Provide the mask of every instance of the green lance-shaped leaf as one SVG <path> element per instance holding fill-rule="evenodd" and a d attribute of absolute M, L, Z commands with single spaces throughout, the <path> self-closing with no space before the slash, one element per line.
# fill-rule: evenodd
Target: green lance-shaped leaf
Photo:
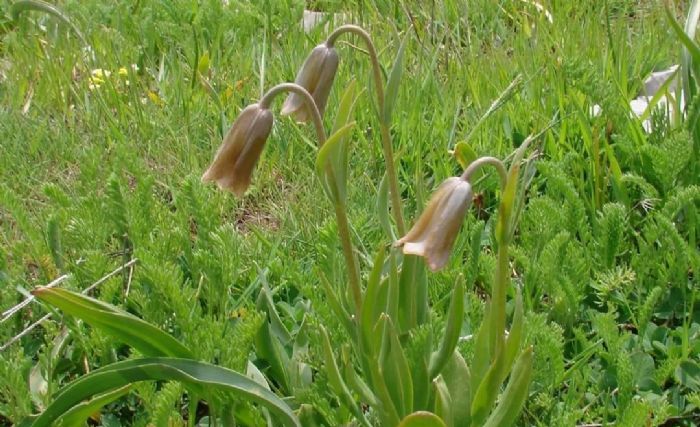
<path fill-rule="evenodd" d="M 351 361 L 348 360 L 343 362 L 343 368 L 344 378 L 347 384 L 349 384 L 350 388 L 356 392 L 364 402 L 371 406 L 375 406 L 379 404 L 377 397 L 364 380 L 357 374 Z"/>
<path fill-rule="evenodd" d="M 369 275 L 363 301 L 360 318 L 360 324 L 366 347 L 370 344 L 372 335 L 372 330 L 378 319 L 378 314 L 377 305 L 380 304 L 379 299 L 382 283 L 381 278 L 384 265 L 386 251 L 383 245 L 380 246 L 374 259 L 372 269 Z M 372 355 L 375 349 L 368 349 Z M 385 307 L 380 305 L 382 312 Z"/>
<path fill-rule="evenodd" d="M 475 390 L 471 406 L 471 417 L 473 425 L 481 425 L 489 414 L 498 394 L 499 389 L 502 383 L 501 376 L 505 362 L 505 351 L 499 351 L 493 362 L 489 367 L 480 384 Z"/>
<path fill-rule="evenodd" d="M 470 376 L 470 372 L 464 359 L 459 352 L 454 351 L 450 360 L 443 369 L 441 374 L 444 379 L 452 400 L 454 423 L 454 427 L 469 427 L 471 419 L 470 408 L 471 403 Z"/>
<path fill-rule="evenodd" d="M 492 406 L 496 399 L 499 388 L 510 372 L 513 362 L 519 351 L 523 330 L 523 311 L 522 296 L 519 288 L 516 295 L 514 315 L 510 333 L 503 349 L 496 357 L 494 361 L 489 368 L 481 383 L 475 392 L 474 399 L 472 403 L 471 410 L 472 421 L 478 425 L 481 424 L 489 413 Z"/>
<path fill-rule="evenodd" d="M 255 339 L 256 351 L 260 357 L 268 362 L 270 366 L 270 371 L 275 380 L 278 381 L 282 389 L 286 392 L 290 392 L 290 381 L 288 369 L 290 362 L 289 358 L 282 345 L 273 335 L 271 330 L 271 326 L 268 322 L 264 322 L 256 334 Z"/>
<path fill-rule="evenodd" d="M 406 333 L 417 326 L 425 322 L 428 309 L 427 280 L 425 269 L 425 264 L 420 256 L 412 255 L 404 255 L 401 267 L 401 272 L 399 282 L 399 298 L 398 327 L 401 334 Z"/>
<path fill-rule="evenodd" d="M 429 366 L 429 375 L 431 379 L 437 377 L 448 362 L 452 356 L 459 341 L 460 334 L 464 313 L 464 286 L 460 280 L 455 286 L 447 316 L 447 322 L 443 338 L 437 351 L 431 355 Z"/>
<path fill-rule="evenodd" d="M 434 413 L 442 419 L 448 427 L 453 427 L 454 423 L 453 406 L 452 398 L 445 382 L 442 376 L 438 376 L 433 382 L 434 390 Z"/>
<path fill-rule="evenodd" d="M 284 345 L 289 344 L 292 340 L 291 334 L 281 319 L 274 303 L 269 286 L 263 272 L 261 272 L 262 286 L 256 302 L 257 309 L 267 314 L 270 325 L 271 331 L 276 338 Z"/>
<path fill-rule="evenodd" d="M 325 366 L 329 384 L 341 401 L 364 426 L 369 426 L 369 423 L 366 419 L 361 409 L 351 394 L 341 375 L 335 360 L 327 331 L 321 326 L 320 328 L 323 350 Z"/>
<path fill-rule="evenodd" d="M 320 277 L 322 286 L 326 294 L 328 304 L 338 318 L 344 326 L 347 332 L 351 335 L 355 333 L 355 326 L 351 319 L 350 315 L 347 309 L 343 306 L 342 301 L 338 296 L 333 288 L 333 286 L 325 275 L 321 274 Z"/>
<path fill-rule="evenodd" d="M 419 411 L 411 414 L 405 417 L 400 423 L 397 427 L 447 427 L 445 423 L 436 415 L 430 412 L 424 411 Z"/>
<path fill-rule="evenodd" d="M 319 150 L 317 156 L 315 164 L 315 170 L 329 198 L 334 201 L 341 201 L 345 200 L 346 192 L 346 182 L 338 180 L 337 173 L 334 169 L 333 159 L 337 156 L 343 145 L 347 136 L 356 123 L 351 121 L 333 133 Z M 330 167 L 336 177 L 336 183 L 329 182 L 326 170 Z"/>
<path fill-rule="evenodd" d="M 386 172 L 382 178 L 378 187 L 376 207 L 377 211 L 377 215 L 382 229 L 389 238 L 393 241 L 397 239 L 393 232 L 389 210 L 389 182 L 388 175 Z"/>
<path fill-rule="evenodd" d="M 82 402 L 95 396 L 141 381 L 181 381 L 192 391 L 216 390 L 233 393 L 237 397 L 262 405 L 273 413 L 281 423 L 287 426 L 300 426 L 299 422 L 288 405 L 273 393 L 241 374 L 225 368 L 189 359 L 158 357 L 129 360 L 115 363 L 94 371 L 74 381 L 59 392 L 54 400 L 40 416 L 34 420 L 33 427 L 48 427 L 53 425 L 56 421 Z"/>
<path fill-rule="evenodd" d="M 348 158 L 349 154 L 348 141 L 348 137 L 341 137 L 337 144 L 337 148 L 333 149 L 330 160 L 338 185 L 340 195 L 345 201 L 347 193 Z M 332 133 L 336 133 L 345 126 L 350 123 L 353 116 L 354 110 L 358 96 L 356 93 L 356 81 L 352 80 L 348 85 L 342 95 L 335 120 Z"/>
<path fill-rule="evenodd" d="M 475 337 L 475 343 L 474 356 L 471 362 L 471 386 L 470 388 L 473 394 L 477 389 L 487 371 L 490 364 L 491 364 L 492 350 L 489 344 L 490 330 L 490 314 L 491 308 L 489 303 L 487 302 L 485 307 L 483 319 L 479 329 Z"/>
<path fill-rule="evenodd" d="M 411 372 L 406 358 L 400 343 L 394 326 L 390 318 L 386 315 L 381 315 L 379 322 L 379 331 L 382 332 L 382 344 L 379 356 L 379 363 L 380 371 L 399 416 L 403 416 L 412 412 L 413 400 L 413 389 Z"/>
<path fill-rule="evenodd" d="M 66 412 L 61 421 L 61 425 L 68 427 L 85 425 L 86 420 L 106 405 L 125 395 L 133 389 L 133 385 L 129 384 L 111 391 L 95 396 L 74 406 L 73 408 Z"/>
<path fill-rule="evenodd" d="M 522 293 L 519 286 L 516 291 L 515 305 L 512 323 L 505 345 L 505 355 L 504 364 L 501 381 L 504 380 L 514 361 L 520 350 L 520 345 L 523 333 L 523 326 L 524 322 Z"/>
<path fill-rule="evenodd" d="M 382 112 L 382 119 L 386 125 L 390 123 L 392 114 L 398 94 L 398 91 L 403 69 L 403 62 L 404 54 L 409 36 L 409 32 L 404 36 L 387 81 L 386 90 L 384 98 L 384 109 Z"/>
<path fill-rule="evenodd" d="M 136 349 L 146 356 L 165 356 L 187 358 L 194 358 L 193 354 L 181 343 L 176 339 L 153 325 L 138 318 L 111 305 L 81 294 L 76 293 L 60 288 L 38 288 L 31 292 L 38 299 L 58 308 L 68 314 L 78 318 Z"/>
<path fill-rule="evenodd" d="M 514 424 L 518 417 L 525 401 L 528 395 L 528 391 L 531 377 L 533 352 L 531 346 L 522 352 L 515 365 L 508 384 L 498 404 L 492 414 L 483 426 L 486 427 L 508 427 Z"/>
<path fill-rule="evenodd" d="M 421 354 L 412 356 L 414 357 L 411 374 L 412 379 L 414 400 L 413 405 L 414 410 L 423 410 L 428 408 L 430 399 L 432 392 L 432 383 L 429 374 L 428 369 L 430 354 L 430 350 L 432 347 L 432 334 Z"/>
<path fill-rule="evenodd" d="M 700 16 L 700 2 L 696 1 L 690 9 L 687 28 L 684 30 L 675 19 L 670 8 L 666 4 L 666 14 L 671 27 L 683 44 L 684 48 L 683 54 L 681 60 L 681 69 L 683 86 L 683 90 L 687 98 L 686 101 L 689 105 L 697 89 L 691 82 L 691 72 L 696 74 L 696 78 L 700 78 L 700 46 L 696 44 L 691 35 L 694 35 L 697 18 L 695 23 L 691 23 L 693 15 Z"/>

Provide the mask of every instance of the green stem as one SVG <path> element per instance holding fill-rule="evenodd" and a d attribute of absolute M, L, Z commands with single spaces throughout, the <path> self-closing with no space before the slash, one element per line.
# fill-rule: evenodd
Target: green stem
<path fill-rule="evenodd" d="M 330 34 L 326 43 L 331 48 L 339 36 L 345 33 L 351 33 L 360 37 L 367 47 L 367 51 L 372 65 L 373 76 L 378 103 L 378 113 L 383 153 L 386 165 L 389 181 L 392 210 L 399 235 L 403 236 L 406 232 L 401 203 L 399 187 L 390 133 L 390 124 L 385 120 L 383 115 L 385 100 L 383 81 L 381 68 L 375 46 L 371 39 L 370 35 L 361 27 L 354 25 L 344 25 L 339 27 Z"/>
<path fill-rule="evenodd" d="M 497 265 L 495 275 L 495 279 L 491 295 L 491 300 L 489 336 L 491 355 L 494 356 L 500 352 L 504 346 L 505 336 L 505 316 L 506 294 L 510 280 L 509 267 L 508 243 L 505 239 L 497 238 L 498 249 L 497 256 Z M 461 177 L 464 181 L 470 181 L 474 173 L 480 168 L 487 165 L 495 167 L 499 175 L 501 183 L 501 190 L 505 189 L 507 182 L 507 173 L 503 164 L 499 159 L 492 157 L 481 157 L 473 162 L 466 168 Z M 500 203 L 498 219 L 499 223 L 498 229 L 507 230 L 510 221 L 508 216 L 501 213 L 506 212 L 503 202 Z"/>
<path fill-rule="evenodd" d="M 359 268 L 354 253 L 346 207 L 338 196 L 338 190 L 336 175 L 329 165 L 326 170 L 334 198 L 333 203 L 343 252 L 347 267 L 351 291 L 357 315 L 361 313 L 362 295 L 359 274 Z M 259 102 L 261 108 L 268 109 L 274 98 L 281 93 L 292 92 L 300 96 L 309 108 L 319 142 L 319 147 L 324 145 L 327 139 L 323 124 L 321 115 L 315 102 L 309 92 L 301 86 L 293 83 L 283 83 L 275 86 L 266 92 Z"/>

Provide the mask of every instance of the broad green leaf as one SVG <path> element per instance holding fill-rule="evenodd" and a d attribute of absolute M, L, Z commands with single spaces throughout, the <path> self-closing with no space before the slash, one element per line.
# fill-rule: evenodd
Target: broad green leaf
<path fill-rule="evenodd" d="M 386 125 L 391 122 L 391 117 L 398 93 L 399 85 L 401 79 L 403 67 L 403 59 L 405 50 L 409 36 L 408 32 L 404 37 L 402 41 L 387 81 L 385 94 L 384 95 L 384 109 L 382 112 L 382 119 Z"/>
<path fill-rule="evenodd" d="M 255 346 L 257 355 L 269 363 L 270 367 L 270 374 L 280 385 L 284 392 L 291 392 L 288 368 L 290 363 L 289 357 L 279 341 L 272 335 L 270 322 L 264 321 L 255 337 Z"/>
<path fill-rule="evenodd" d="M 379 363 L 380 373 L 385 383 L 399 415 L 403 416 L 412 412 L 413 398 L 413 389 L 410 369 L 396 332 L 395 328 L 390 318 L 385 314 L 380 317 L 379 328 L 377 332 L 381 332 L 382 336 L 382 344 L 379 355 Z"/>
<path fill-rule="evenodd" d="M 459 352 L 454 351 L 452 356 L 443 369 L 441 374 L 444 379 L 452 399 L 454 422 L 455 427 L 469 427 L 471 419 L 470 408 L 471 404 L 470 373 L 466 363 Z"/>
<path fill-rule="evenodd" d="M 452 356 L 459 341 L 460 333 L 464 315 L 464 286 L 459 280 L 454 289 L 449 309 L 447 315 L 447 321 L 445 330 L 443 334 L 443 338 L 437 351 L 432 354 L 430 358 L 429 369 L 429 375 L 431 379 L 437 377 L 448 362 Z"/>
<path fill-rule="evenodd" d="M 240 373 L 218 366 L 189 359 L 157 357 L 129 360 L 115 363 L 94 371 L 74 381 L 60 391 L 52 403 L 33 423 L 32 427 L 50 427 L 57 420 L 86 399 L 141 381 L 180 381 L 193 390 L 216 390 L 232 393 L 238 398 L 262 405 L 269 410 L 286 426 L 300 426 L 299 422 L 288 405 L 273 393 Z"/>
<path fill-rule="evenodd" d="M 528 394 L 532 368 L 532 347 L 527 347 L 520 356 L 515 364 L 511 377 L 505 390 L 502 395 L 498 404 L 492 414 L 483 426 L 485 427 L 508 427 L 513 425 L 518 418 Z"/>
<path fill-rule="evenodd" d="M 61 421 L 61 425 L 66 427 L 79 426 L 84 426 L 88 418 L 100 410 L 101 408 L 110 403 L 125 395 L 133 389 L 133 385 L 126 385 L 116 389 L 93 397 L 89 400 L 83 401 L 75 406 L 64 415 Z"/>
<path fill-rule="evenodd" d="M 328 195 L 332 201 L 345 200 L 345 182 L 339 182 L 337 176 L 337 171 L 334 170 L 331 160 L 337 153 L 341 147 L 344 140 L 355 125 L 355 122 L 350 122 L 333 133 L 319 150 L 317 156 L 315 164 L 315 171 Z M 328 176 L 332 174 L 335 179 L 336 183 L 328 182 L 334 180 Z"/>
<path fill-rule="evenodd" d="M 190 351 L 176 339 L 153 325 L 115 307 L 95 299 L 60 288 L 38 288 L 31 292 L 36 298 L 60 309 L 70 315 L 76 317 L 133 347 L 146 356 L 164 356 L 188 358 L 194 357 Z"/>
<path fill-rule="evenodd" d="M 678 383 L 696 392 L 700 391 L 700 365 L 692 360 L 684 360 L 679 363 L 675 371 L 675 376 Z"/>
<path fill-rule="evenodd" d="M 434 405 L 433 412 L 444 421 L 447 427 L 453 427 L 454 423 L 453 406 L 452 398 L 445 382 L 442 376 L 438 376 L 433 382 L 434 390 Z"/>
<path fill-rule="evenodd" d="M 427 309 L 427 279 L 424 264 L 419 256 L 412 255 L 404 255 L 401 265 L 401 271 L 399 281 L 398 328 L 401 334 L 407 333 L 412 329 L 419 325 L 419 317 L 423 319 L 426 315 Z"/>
<path fill-rule="evenodd" d="M 411 414 L 404 418 L 397 427 L 447 427 L 445 423 L 436 415 L 432 413 L 425 411 L 419 411 Z"/>

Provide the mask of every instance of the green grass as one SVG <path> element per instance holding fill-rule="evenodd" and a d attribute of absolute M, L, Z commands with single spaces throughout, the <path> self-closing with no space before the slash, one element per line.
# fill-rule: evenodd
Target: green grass
<path fill-rule="evenodd" d="M 263 281 L 269 284 L 284 322 L 307 351 L 299 357 L 316 371 L 322 359 L 316 325 L 324 324 L 335 344 L 347 339 L 320 292 L 322 273 L 338 284 L 346 279 L 332 211 L 313 172 L 315 142 L 311 127 L 278 117 L 249 191 L 241 200 L 199 182 L 228 125 L 244 107 L 277 82 L 292 81 L 307 52 L 327 35 L 322 28 L 304 35 L 300 23 L 304 2 L 291 0 L 245 1 L 223 6 L 221 0 L 108 2 L 67 0 L 58 3 L 91 45 L 88 50 L 71 30 L 48 14 L 26 11 L 13 21 L 6 1 L 0 8 L 0 307 L 8 308 L 25 298 L 22 293 L 68 272 L 72 277 L 61 286 L 80 291 L 133 257 L 140 259 L 131 276 L 122 273 L 104 283 L 95 294 L 174 334 L 201 359 L 243 372 L 250 358 L 266 373 L 268 367 L 255 351 L 254 338 L 263 319 L 254 303 Z M 315 9 L 343 12 L 372 33 L 387 74 L 404 33 L 410 36 L 392 130 L 408 221 L 411 225 L 435 186 L 462 169 L 449 151 L 463 141 L 480 155 L 507 156 L 529 134 L 543 131 L 542 152 L 514 245 L 513 273 L 525 296 L 527 341 L 535 345 L 534 381 L 519 425 L 695 425 L 700 407 L 700 308 L 698 302 L 700 176 L 689 173 L 698 161 L 697 140 L 679 125 L 662 123 L 648 136 L 627 109 L 648 73 L 679 61 L 681 46 L 667 23 L 662 4 L 654 1 L 544 2 L 554 16 L 552 25 L 528 3 L 517 0 L 486 1 L 396 2 L 314 2 Z M 88 371 L 131 356 L 127 348 L 101 332 L 58 314 L 0 354 L 0 424 L 9 425 L 43 409 L 60 387 Z M 379 244 L 387 244 L 375 212 L 377 187 L 384 172 L 369 62 L 347 42 L 340 42 L 341 64 L 327 112 L 333 114 L 343 86 L 354 77 L 365 91 L 359 99 L 351 143 L 349 215 L 364 272 Z M 462 273 L 467 279 L 467 311 L 462 335 L 472 334 L 481 317 L 496 261 L 490 244 L 498 197 L 496 177 L 488 175 L 476 189 L 484 195 L 482 208 L 470 212 L 447 270 L 429 276 L 431 303 L 438 314 L 447 311 L 446 297 Z M 146 385 L 103 409 L 102 425 L 167 425 L 185 415 L 178 384 Z M 325 375 L 319 372 L 313 384 L 291 392 L 299 403 L 317 404 L 335 424 L 348 421 L 328 394 Z M 0 326 L 3 344 L 48 310 L 34 303 Z M 472 133 L 475 124 L 519 73 L 524 77 L 522 88 Z M 112 71 L 97 89 L 91 73 L 95 68 Z M 594 104 L 602 105 L 603 115 L 592 118 L 587 111 Z M 29 378 L 44 380 L 45 393 L 31 385 Z M 464 341 L 459 350 L 471 355 L 471 341 Z M 199 74 L 213 87 L 213 94 L 200 82 Z"/>

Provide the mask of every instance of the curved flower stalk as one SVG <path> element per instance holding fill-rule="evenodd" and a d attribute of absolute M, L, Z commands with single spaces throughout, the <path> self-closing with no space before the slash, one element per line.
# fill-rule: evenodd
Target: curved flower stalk
<path fill-rule="evenodd" d="M 405 225 L 402 210 L 399 187 L 390 133 L 390 105 L 393 101 L 387 99 L 381 68 L 375 46 L 369 34 L 359 26 L 353 25 L 343 25 L 332 32 L 325 42 L 315 47 L 305 61 L 297 75 L 295 82 L 303 87 L 313 95 L 321 113 L 323 113 L 337 71 L 339 59 L 337 52 L 334 46 L 336 41 L 342 34 L 349 33 L 356 35 L 365 43 L 371 62 L 378 105 L 378 111 L 383 153 L 386 165 L 389 183 L 392 211 L 399 234 L 405 234 Z M 296 94 L 290 94 L 285 102 L 282 113 L 292 115 L 299 121 L 306 121 L 309 117 L 301 106 L 301 102 Z M 394 68 L 400 67 L 402 52 L 401 49 Z M 400 73 L 391 73 L 396 74 L 395 85 L 398 85 L 398 80 Z"/>

